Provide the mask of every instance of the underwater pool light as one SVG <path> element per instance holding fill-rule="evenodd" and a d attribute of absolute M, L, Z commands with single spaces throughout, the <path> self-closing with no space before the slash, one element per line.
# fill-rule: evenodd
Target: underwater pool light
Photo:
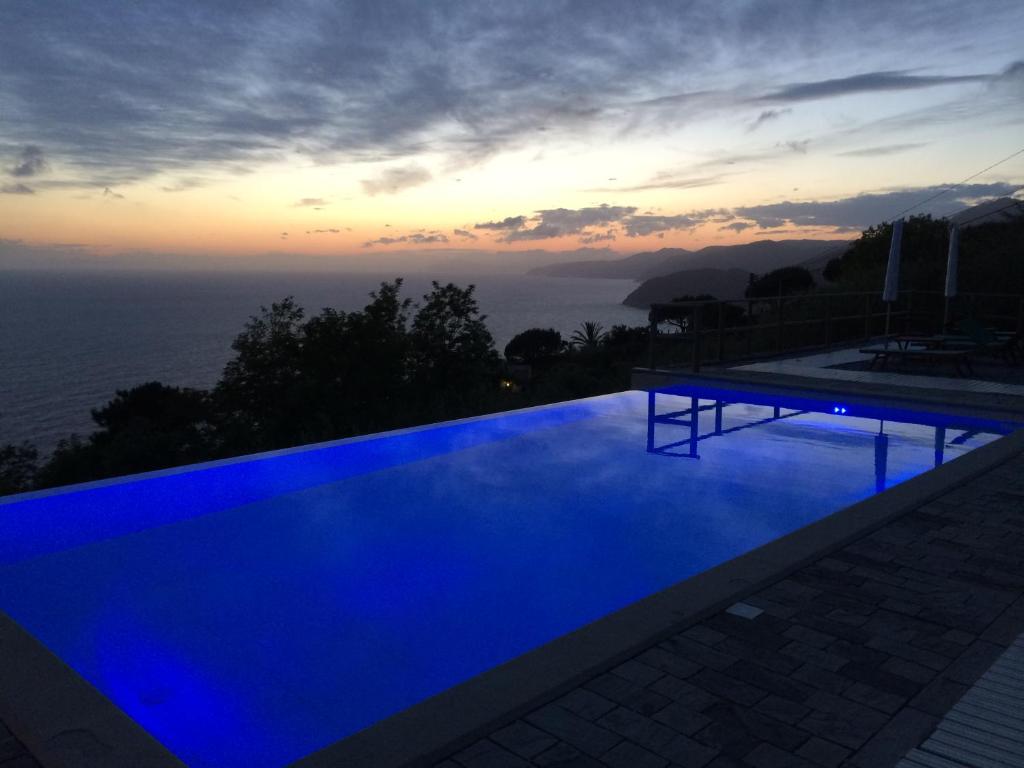
<path fill-rule="evenodd" d="M 838 406 L 838 405 L 833 407 L 833 412 L 836 414 L 847 414 L 847 408 L 843 406 Z"/>

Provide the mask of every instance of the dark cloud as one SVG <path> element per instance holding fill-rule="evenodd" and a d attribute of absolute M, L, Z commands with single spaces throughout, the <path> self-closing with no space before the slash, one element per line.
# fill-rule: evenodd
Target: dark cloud
<path fill-rule="evenodd" d="M 385 169 L 375 178 L 363 180 L 361 184 L 365 193 L 371 196 L 379 194 L 394 194 L 408 188 L 420 185 L 430 180 L 432 176 L 428 170 L 415 164 L 402 167 Z"/>
<path fill-rule="evenodd" d="M 291 206 L 294 207 L 311 207 L 318 208 L 325 207 L 330 204 L 328 201 L 322 198 L 302 198 Z"/>
<path fill-rule="evenodd" d="M 478 223 L 474 225 L 474 229 L 492 230 L 496 230 L 500 231 L 517 229 L 525 226 L 527 220 L 525 215 L 520 215 L 506 218 L 500 221 Z"/>
<path fill-rule="evenodd" d="M 809 138 L 804 140 L 793 140 L 779 143 L 781 144 L 778 145 L 798 154 L 807 154 L 807 148 L 810 143 Z"/>
<path fill-rule="evenodd" d="M 104 187 L 102 194 L 103 197 L 114 199 L 124 199 L 125 196 L 112 190 L 110 187 Z"/>
<path fill-rule="evenodd" d="M 371 247 L 375 245 L 388 245 L 405 243 L 418 244 L 425 244 L 448 243 L 449 239 L 446 235 L 439 233 L 424 234 L 422 233 L 413 233 L 415 234 L 392 237 L 385 236 L 365 242 L 362 247 Z"/>
<path fill-rule="evenodd" d="M 757 226 L 753 223 L 749 222 L 737 221 L 718 228 L 721 231 L 730 230 L 738 233 L 750 228 Z"/>
<path fill-rule="evenodd" d="M 16 164 L 10 170 L 10 174 L 15 177 L 31 177 L 37 175 L 47 168 L 47 165 L 42 148 L 35 145 L 28 145 L 23 148 L 18 156 Z"/>
<path fill-rule="evenodd" d="M 328 228 L 324 229 L 315 229 L 306 231 L 306 234 L 337 234 L 341 232 L 341 230 L 337 228 Z"/>
<path fill-rule="evenodd" d="M 471 240 L 477 240 L 478 238 L 476 235 L 469 231 L 461 229 L 453 229 L 453 234 L 459 237 L 464 238 Z"/>
<path fill-rule="evenodd" d="M 546 239 L 584 233 L 587 228 L 619 222 L 636 212 L 636 207 L 611 206 L 603 204 L 599 206 L 576 209 L 567 209 L 563 208 L 540 210 L 532 220 L 535 224 L 532 228 L 513 229 L 502 240 L 509 242 Z"/>
<path fill-rule="evenodd" d="M 581 244 L 591 244 L 606 241 L 613 241 L 618 238 L 613 230 L 608 230 L 602 233 L 600 232 L 583 236 L 578 239 Z"/>
<path fill-rule="evenodd" d="M 723 175 L 705 176 L 691 176 L 668 173 L 659 173 L 647 182 L 630 186 L 609 188 L 596 188 L 587 191 L 594 192 L 629 192 L 659 189 L 689 189 L 710 186 L 720 183 L 727 177 Z"/>
<path fill-rule="evenodd" d="M 737 217 L 754 221 L 760 228 L 772 228 L 786 225 L 828 227 L 848 231 L 858 231 L 891 219 L 907 209 L 914 208 L 910 213 L 930 213 L 936 216 L 948 216 L 982 199 L 1009 196 L 1024 188 L 1022 184 L 991 183 L 964 185 L 922 206 L 922 202 L 948 188 L 943 186 L 916 188 L 860 195 L 832 201 L 787 202 L 735 208 L 734 213 Z"/>
<path fill-rule="evenodd" d="M 749 133 L 755 131 L 767 122 L 775 120 L 783 115 L 791 112 L 792 110 L 788 108 L 782 109 L 771 109 L 762 111 L 750 125 L 747 130 Z"/>
<path fill-rule="evenodd" d="M 878 71 L 840 78 L 790 84 L 758 98 L 754 101 L 775 103 L 798 102 L 869 92 L 909 90 L 969 82 L 988 82 L 994 77 L 989 74 L 980 74 L 944 76 L 911 75 L 904 71 Z"/>
<path fill-rule="evenodd" d="M 707 217 L 697 213 L 666 216 L 658 215 L 639 215 L 630 217 L 625 223 L 625 232 L 628 237 L 640 237 L 675 230 L 686 230 L 691 229 L 705 222 Z"/>
<path fill-rule="evenodd" d="M 22 183 L 17 183 L 0 186 L 0 193 L 4 194 L 21 195 L 32 195 L 36 193 L 33 189 Z"/>
<path fill-rule="evenodd" d="M 0 6 L 0 103 L 5 104 L 1 139 L 9 147 L 38 146 L 77 178 L 104 178 L 113 187 L 161 173 L 244 169 L 302 154 L 313 162 L 394 161 L 431 151 L 454 163 L 471 163 L 545 137 L 585 137 L 588 131 L 656 129 L 728 110 L 749 110 L 751 84 L 778 73 L 781 50 L 788 70 L 810 72 L 860 53 L 868 74 L 784 84 L 753 100 L 765 107 L 850 93 L 915 88 L 984 80 L 984 75 L 933 75 L 890 70 L 901 50 L 936 51 L 932 58 L 955 71 L 974 52 L 1019 59 L 1019 42 L 995 33 L 1022 26 L 1021 5 L 1010 0 L 994 12 L 964 13 L 962 2 L 888 3 L 878 0 L 832 4 L 770 2 L 749 4 L 660 0 L 631 5 L 627 14 L 616 0 L 492 3 L 353 0 L 345 3 L 313 2 L 296 6 L 260 0 L 154 0 L 144 3 L 67 0 L 5 0 Z M 954 28 L 959 50 L 947 46 Z"/>
<path fill-rule="evenodd" d="M 903 143 L 870 147 L 837 153 L 841 156 L 852 157 L 872 157 L 883 156 L 900 153 L 927 146 L 927 143 Z"/>
<path fill-rule="evenodd" d="M 163 192 L 174 193 L 202 187 L 206 183 L 205 180 L 197 178 L 185 178 L 177 181 L 170 185 L 160 187 Z"/>

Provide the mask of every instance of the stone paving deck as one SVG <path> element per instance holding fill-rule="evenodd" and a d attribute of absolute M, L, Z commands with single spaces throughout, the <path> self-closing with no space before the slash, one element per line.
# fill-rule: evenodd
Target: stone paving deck
<path fill-rule="evenodd" d="M 747 597 L 731 610 L 722 611 L 645 650 L 623 664 L 595 676 L 568 693 L 494 730 L 490 735 L 436 764 L 436 768 L 523 768 L 533 766 L 568 768 L 779 768 L 891 767 L 932 734 L 940 720 L 1024 629 L 1024 458 L 1023 454 L 963 486 L 922 506 L 838 551 Z"/>

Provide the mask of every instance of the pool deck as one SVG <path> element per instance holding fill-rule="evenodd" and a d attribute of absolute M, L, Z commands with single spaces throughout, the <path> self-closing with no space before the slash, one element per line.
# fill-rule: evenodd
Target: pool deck
<path fill-rule="evenodd" d="M 1024 632 L 1024 452 L 893 519 L 840 548 L 753 592 L 736 591 L 736 603 L 684 628 L 499 727 L 433 765 L 437 768 L 511 768 L 538 766 L 569 768 L 733 768 L 892 767 L 927 741 L 956 703 Z M 789 367 L 776 364 L 706 372 L 705 377 L 734 384 L 770 385 L 955 405 L 1020 418 L 1024 413 L 1024 387 L 879 373 L 817 371 L 803 361 Z"/>
<path fill-rule="evenodd" d="M 893 766 L 929 739 L 956 702 L 1024 632 L 1024 441 L 1017 439 L 1013 449 L 979 471 L 953 471 L 980 450 L 874 498 L 899 508 L 826 547 L 815 557 L 795 557 L 771 578 L 736 578 L 708 586 L 711 609 L 677 616 L 672 631 L 586 666 L 588 672 L 560 677 L 553 690 L 465 732 L 455 723 L 437 723 L 437 730 L 460 734 L 445 751 L 432 750 L 409 764 L 450 768 L 486 768 L 536 766 L 635 768 L 660 767 Z M 949 405 L 1009 418 L 1024 419 L 1024 398 L 1015 391 L 971 391 L 961 379 L 950 385 L 930 379 L 931 386 L 896 386 L 888 380 L 819 378 L 799 370 L 708 370 L 706 379 L 738 386 L 772 386 Z M 102 743 L 89 743 L 73 750 L 84 762 L 38 761 L 0 721 L 0 768 L 61 765 L 113 765 Z M 928 476 L 945 477 L 944 486 L 909 505 L 901 487 L 928 485 Z M 357 762 L 334 761 L 328 751 L 309 765 L 379 765 L 373 757 Z M 71 732 L 59 737 L 72 740 L 90 735 Z M 652 385 L 678 373 L 653 376 Z M 504 682 L 517 680 L 512 669 Z"/>

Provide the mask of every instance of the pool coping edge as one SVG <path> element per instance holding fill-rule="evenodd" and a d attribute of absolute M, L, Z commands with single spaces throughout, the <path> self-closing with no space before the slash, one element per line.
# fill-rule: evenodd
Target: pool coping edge
<path fill-rule="evenodd" d="M 877 529 L 1024 452 L 1024 428 L 847 507 L 740 556 L 680 582 L 434 696 L 291 764 L 295 768 L 410 768 L 432 765 L 530 710 L 552 700 L 658 642 Z"/>

